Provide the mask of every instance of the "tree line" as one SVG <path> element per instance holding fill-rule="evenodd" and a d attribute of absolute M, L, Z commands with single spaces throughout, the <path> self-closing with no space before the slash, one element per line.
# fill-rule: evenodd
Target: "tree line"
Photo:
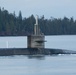
<path fill-rule="evenodd" d="M 22 15 L 21 11 L 19 11 L 19 15 L 17 16 L 16 17 L 15 12 L 11 13 L 10 13 L 6 10 L 3 8 L 1 9 L 0 7 L 0 36 L 24 36 L 29 35 L 35 33 L 33 31 L 34 29 L 35 19 L 34 15 L 32 15 L 27 18 L 26 17 L 24 18 L 23 19 Z M 76 19 L 75 21 L 72 16 L 70 19 L 66 17 L 62 18 L 64 19 L 59 18 L 55 18 L 51 17 L 50 19 L 45 19 L 44 14 L 43 16 L 39 18 L 39 23 L 40 29 L 42 32 L 43 33 L 46 35 L 75 35 L 76 33 Z"/>

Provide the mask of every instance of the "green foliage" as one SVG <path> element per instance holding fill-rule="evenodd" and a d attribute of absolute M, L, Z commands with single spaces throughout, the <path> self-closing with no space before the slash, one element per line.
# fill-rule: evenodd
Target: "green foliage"
<path fill-rule="evenodd" d="M 3 8 L 2 10 L 0 7 L 0 36 L 18 36 L 29 35 L 35 33 L 33 32 L 34 30 L 35 18 L 32 14 L 30 17 L 26 18 L 27 17 L 23 18 L 22 19 L 22 15 L 21 11 L 20 11 L 18 16 L 15 15 L 15 11 L 13 14 L 8 12 L 8 11 Z M 72 34 L 76 34 L 76 20 L 72 19 L 74 18 L 72 16 L 69 20 L 67 17 L 62 18 L 64 19 L 58 18 L 59 19 L 51 17 L 50 19 L 45 19 L 44 15 L 40 18 L 39 19 L 39 25 L 42 32 L 43 33 L 46 35 L 61 35 Z"/>

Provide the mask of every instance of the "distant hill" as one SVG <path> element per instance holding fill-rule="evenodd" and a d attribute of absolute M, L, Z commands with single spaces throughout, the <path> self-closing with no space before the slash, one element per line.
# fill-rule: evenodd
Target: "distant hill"
<path fill-rule="evenodd" d="M 10 13 L 6 10 L 3 8 L 2 10 L 0 7 L 0 36 L 21 36 L 33 34 L 33 30 L 35 22 L 35 18 L 32 14 L 30 17 L 26 18 L 27 17 L 23 18 L 22 19 L 22 14 L 20 10 L 19 15 L 20 16 L 16 16 L 15 13 L 14 11 L 14 13 Z M 42 32 L 46 35 L 67 35 L 70 34 L 70 35 L 74 34 L 72 35 L 76 34 L 76 19 L 75 21 L 72 16 L 70 19 L 66 17 L 62 18 L 64 19 L 59 18 L 57 19 L 58 18 L 53 18 L 53 17 L 49 19 L 45 19 L 45 17 L 43 16 L 39 18 L 39 25 Z"/>

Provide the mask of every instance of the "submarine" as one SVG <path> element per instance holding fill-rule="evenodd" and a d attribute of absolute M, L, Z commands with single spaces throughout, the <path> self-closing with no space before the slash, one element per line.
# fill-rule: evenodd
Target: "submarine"
<path fill-rule="evenodd" d="M 76 51 L 66 50 L 61 49 L 57 49 L 45 48 L 45 44 L 46 40 L 45 41 L 45 36 L 41 31 L 39 27 L 38 20 L 38 15 L 36 15 L 36 19 L 35 17 L 36 22 L 34 26 L 34 33 L 30 35 L 27 36 L 27 48 L 0 48 L 0 56 L 5 56 L 18 55 L 52 55 L 55 54 L 53 55 L 62 54 L 76 54 Z"/>

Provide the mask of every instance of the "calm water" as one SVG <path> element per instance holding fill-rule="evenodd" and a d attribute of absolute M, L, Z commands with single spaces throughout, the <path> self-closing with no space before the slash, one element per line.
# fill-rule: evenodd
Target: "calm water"
<path fill-rule="evenodd" d="M 61 55 L 45 56 L 40 57 L 34 56 L 25 56 L 27 55 L 23 56 L 7 56 L 5 57 L 6 56 L 2 56 L 4 57 L 0 56 L 0 75 L 76 75 L 76 56 L 75 54 L 71 55 L 63 55 L 59 54 Z M 70 50 L 76 50 L 76 37 L 75 35 L 73 36 L 47 36 L 46 38 L 47 42 L 46 43 L 46 47 L 51 48 L 67 49 Z M 9 47 L 7 48 L 13 47 L 11 48 L 16 47 L 23 47 L 21 48 L 27 47 L 26 42 L 27 44 L 26 37 L 0 37 L 0 48 L 4 48 Z M 8 42 L 8 47 L 7 45 Z"/>
<path fill-rule="evenodd" d="M 14 56 L 10 57 L 12 56 L 8 57 L 0 57 L 0 75 L 76 75 L 76 55 L 60 55 L 56 56 L 49 56 L 41 57 L 37 58 L 39 57 L 24 56 Z"/>
<path fill-rule="evenodd" d="M 76 50 L 76 35 L 71 35 L 73 36 L 68 35 L 66 36 L 46 36 L 45 39 L 47 42 L 45 43 L 45 47 L 48 48 L 54 48 L 63 49 L 72 50 Z M 11 48 L 23 48 L 27 47 L 27 37 L 0 37 L 0 48 L 8 48 L 6 47 Z M 8 47 L 7 45 L 8 42 Z"/>

